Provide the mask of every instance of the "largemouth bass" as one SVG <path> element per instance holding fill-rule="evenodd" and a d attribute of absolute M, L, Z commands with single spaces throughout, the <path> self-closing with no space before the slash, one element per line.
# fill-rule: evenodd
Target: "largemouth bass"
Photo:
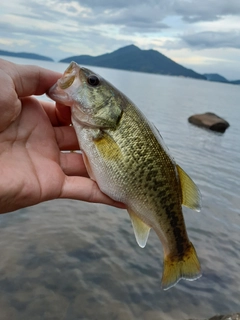
<path fill-rule="evenodd" d="M 177 283 L 180 279 L 195 280 L 201 276 L 200 264 L 194 248 L 187 235 L 182 210 L 182 205 L 198 211 L 200 207 L 200 192 L 194 183 L 181 167 L 177 165 L 167 149 L 159 132 L 146 118 L 143 114 L 125 95 L 104 79 L 90 70 L 79 66 L 73 61 L 63 75 L 49 91 L 48 95 L 54 100 L 71 107 L 72 123 L 75 129 L 83 155 L 85 164 L 91 179 L 96 181 L 101 191 L 113 199 L 125 203 L 132 222 L 136 240 L 140 247 L 145 247 L 150 229 L 153 228 L 162 243 L 164 252 L 164 263 L 162 281 L 162 289 L 168 289 Z"/>

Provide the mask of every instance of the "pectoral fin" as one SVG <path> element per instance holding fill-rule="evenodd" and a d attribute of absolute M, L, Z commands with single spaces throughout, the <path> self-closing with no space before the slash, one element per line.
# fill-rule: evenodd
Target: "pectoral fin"
<path fill-rule="evenodd" d="M 113 161 L 121 160 L 123 156 L 121 150 L 118 145 L 110 135 L 105 132 L 101 132 L 93 141 L 100 155 L 106 160 L 115 160 Z"/>
<path fill-rule="evenodd" d="M 144 248 L 146 245 L 149 233 L 151 228 L 142 221 L 131 209 L 128 209 L 128 212 L 130 216 L 132 223 L 136 240 L 138 244 L 141 248 Z"/>
<path fill-rule="evenodd" d="M 201 195 L 199 190 L 195 183 L 193 181 L 180 166 L 176 165 L 180 180 L 182 193 L 182 205 L 186 206 L 187 207 L 196 211 L 200 211 L 201 207 Z"/>

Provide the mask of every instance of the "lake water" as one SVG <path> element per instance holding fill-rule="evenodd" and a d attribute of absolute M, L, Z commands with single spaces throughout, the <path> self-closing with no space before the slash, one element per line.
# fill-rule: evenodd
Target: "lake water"
<path fill-rule="evenodd" d="M 0 216 L 0 320 L 72 320 L 79 319 L 130 320 L 134 319 L 159 320 L 177 320 L 195 318 L 209 318 L 216 314 L 226 314 L 240 311 L 240 125 L 240 87 L 232 85 L 189 79 L 90 67 L 106 78 L 133 100 L 157 126 L 177 163 L 184 168 L 200 188 L 202 195 L 202 209 L 200 213 L 183 208 L 189 237 L 194 244 L 201 262 L 203 275 L 199 280 L 193 282 L 181 281 L 174 287 L 167 291 L 163 291 L 160 285 L 162 270 L 163 254 L 160 241 L 152 230 L 145 250 L 139 248 L 135 240 L 127 211 L 100 205 L 67 200 L 55 200 Z M 208 111 L 214 112 L 226 119 L 232 125 L 222 136 L 190 125 L 187 120 L 190 115 Z M 11 61 L 28 64 L 37 64 L 47 68 L 63 72 L 66 68 L 66 64 L 11 58 L 5 57 Z"/>

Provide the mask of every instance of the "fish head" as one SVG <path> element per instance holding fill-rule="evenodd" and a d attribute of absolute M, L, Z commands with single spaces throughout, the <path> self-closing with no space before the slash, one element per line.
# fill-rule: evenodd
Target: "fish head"
<path fill-rule="evenodd" d="M 98 128 L 108 128 L 115 129 L 121 118 L 122 113 L 128 101 L 124 95 L 112 85 L 99 75 L 86 68 L 79 66 L 76 62 L 71 62 L 61 78 L 57 82 L 54 86 L 49 89 L 48 96 L 55 101 L 70 107 L 72 108 L 72 117 L 83 125 Z"/>

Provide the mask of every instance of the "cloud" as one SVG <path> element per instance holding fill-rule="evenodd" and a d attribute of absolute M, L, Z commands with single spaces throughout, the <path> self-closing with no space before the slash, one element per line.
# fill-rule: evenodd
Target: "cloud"
<path fill-rule="evenodd" d="M 155 20 L 148 16 L 146 16 L 142 15 L 142 16 L 135 13 L 122 12 L 117 15 L 113 15 L 104 20 L 106 24 L 117 25 L 121 28 L 122 31 L 129 32 L 129 31 L 139 33 L 143 33 L 145 34 L 155 32 L 160 32 L 164 29 L 166 29 L 170 27 L 166 24 L 161 22 L 161 20 Z"/>
<path fill-rule="evenodd" d="M 182 40 L 186 43 L 191 47 L 199 49 L 214 48 L 235 48 L 240 49 L 240 31 L 230 32 L 220 32 L 204 31 L 206 32 L 202 32 L 185 35 L 182 36 Z"/>
<path fill-rule="evenodd" d="M 39 19 L 43 21 L 61 22 L 65 23 L 76 24 L 80 27 L 98 28 L 104 25 L 110 27 L 114 26 L 124 30 L 128 29 L 132 32 L 140 32 L 144 33 L 155 32 L 159 32 L 163 29 L 168 28 L 166 24 L 162 22 L 168 11 L 164 4 L 165 0 L 158 1 L 152 0 L 147 2 L 134 0 L 126 1 L 111 1 L 103 0 L 90 2 L 82 0 L 75 1 L 53 0 L 46 0 L 46 2 L 29 0 L 28 5 L 28 13 L 24 15 L 27 18 Z"/>
<path fill-rule="evenodd" d="M 9 22 L 5 21 L 0 21 L 1 36 L 8 36 L 9 38 L 13 38 L 17 34 L 24 34 L 24 38 L 30 37 L 33 36 L 46 37 L 50 38 L 51 37 L 57 37 L 61 34 L 61 30 L 55 30 L 48 27 L 52 25 L 50 24 L 44 26 L 46 27 L 42 28 L 38 28 L 36 24 L 30 28 L 28 26 L 21 23 L 17 23 L 13 24 Z M 21 18 L 18 20 L 15 16 L 15 22 L 20 21 L 23 19 Z"/>
<path fill-rule="evenodd" d="M 174 4 L 175 12 L 177 15 L 181 15 L 184 21 L 192 23 L 203 21 L 213 21 L 218 20 L 225 16 L 230 15 L 240 15 L 240 0 L 229 0 L 225 1 L 217 0 L 201 0 L 203 1 L 195 0 L 176 0 Z"/>
<path fill-rule="evenodd" d="M 146 1 L 142 0 L 75 0 L 70 1 L 62 0 L 29 0 L 26 11 L 23 5 L 21 11 L 18 4 L 18 12 L 12 12 L 12 20 L 15 24 L 14 18 L 17 14 L 28 21 L 29 32 L 32 32 L 32 25 L 31 21 L 38 20 L 43 24 L 38 23 L 38 30 L 44 32 L 45 21 L 48 26 L 50 22 L 53 23 L 48 33 L 65 34 L 86 33 L 96 30 L 100 33 L 108 35 L 115 32 L 114 38 L 116 38 L 116 34 L 128 34 L 133 36 L 137 34 L 144 34 L 142 35 L 155 34 L 161 36 L 162 32 L 166 30 L 177 32 L 174 25 L 170 23 L 169 17 L 177 16 L 187 25 L 190 23 L 197 23 L 207 21 L 215 21 L 220 20 L 229 15 L 240 15 L 240 0 L 234 0 L 223 1 L 215 0 L 150 0 Z M 12 0 L 14 1 L 23 4 L 20 0 Z M 21 29 L 21 23 L 19 25 Z"/>

